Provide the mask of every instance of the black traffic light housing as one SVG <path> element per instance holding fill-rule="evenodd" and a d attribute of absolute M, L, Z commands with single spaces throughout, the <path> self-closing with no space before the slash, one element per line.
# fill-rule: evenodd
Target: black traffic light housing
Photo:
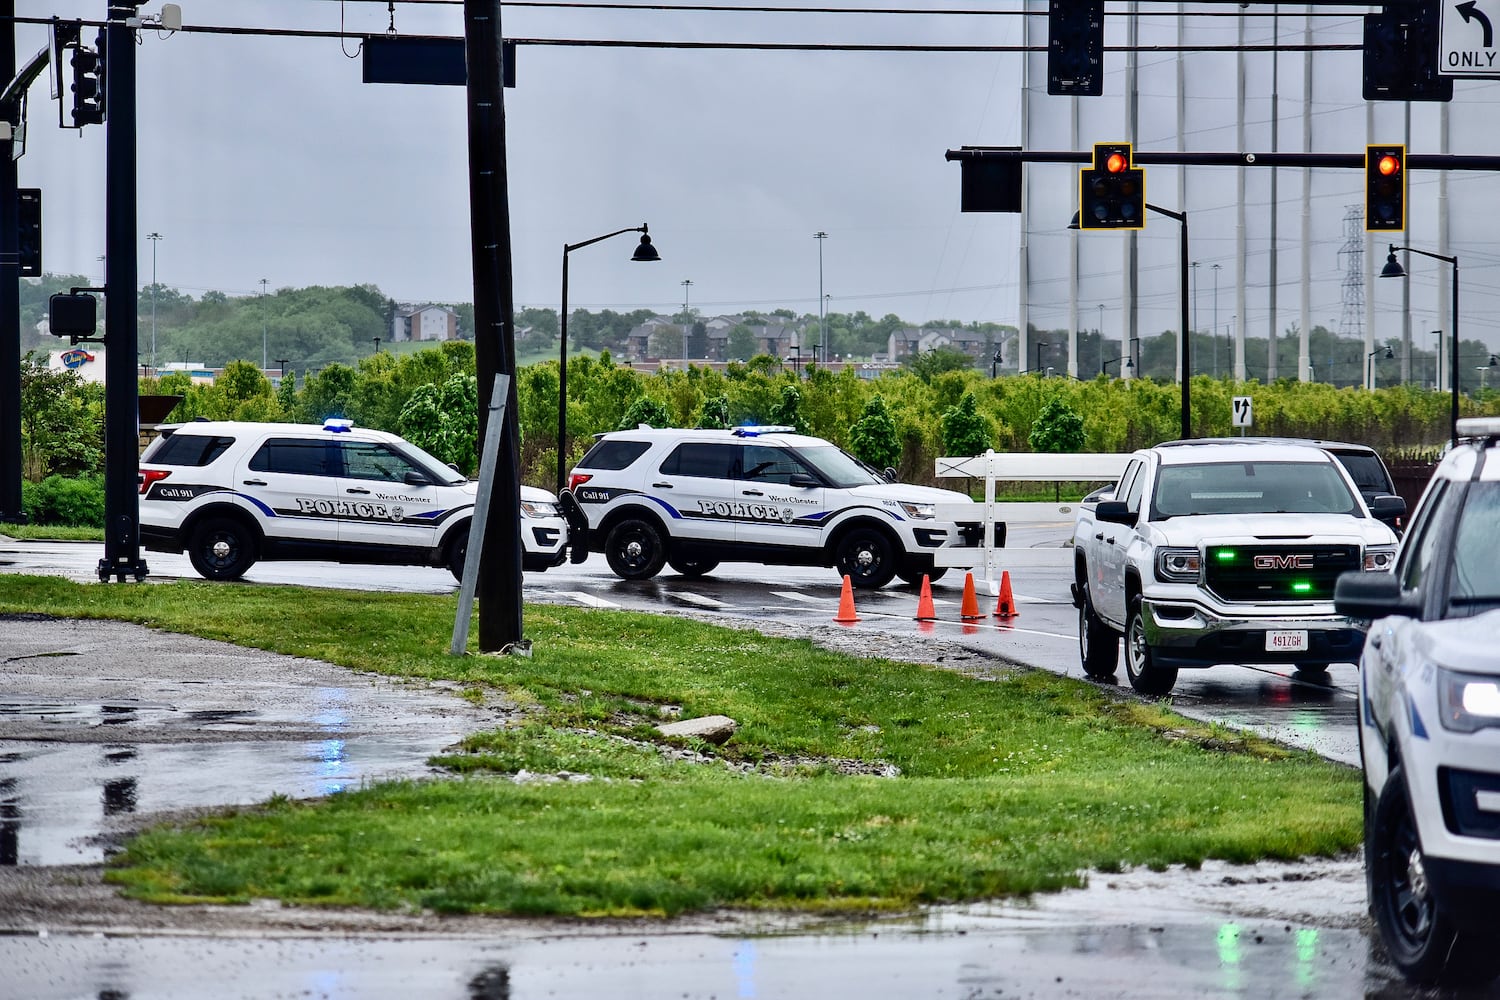
<path fill-rule="evenodd" d="M 23 277 L 40 277 L 42 272 L 41 190 L 36 188 L 23 188 L 18 190 L 18 251 L 19 275 Z"/>
<path fill-rule="evenodd" d="M 1145 203 L 1145 170 L 1133 166 L 1131 143 L 1103 143 L 1094 145 L 1094 166 L 1079 171 L 1079 228 L 1085 230 L 1144 229 Z"/>
<path fill-rule="evenodd" d="M 1103 0 L 1049 0 L 1047 73 L 1048 77 L 1048 94 L 1056 96 L 1100 96 L 1103 92 L 1104 13 Z"/>
<path fill-rule="evenodd" d="M 1367 147 L 1365 164 L 1366 180 L 1365 230 L 1369 232 L 1392 231 L 1404 231 L 1406 227 L 1406 196 L 1405 145 L 1373 145 Z"/>
<path fill-rule="evenodd" d="M 65 127 L 82 127 L 89 124 L 102 124 L 106 116 L 105 91 L 105 69 L 106 47 L 105 33 L 102 29 L 97 36 L 97 49 L 86 48 L 79 44 L 71 49 L 70 60 L 72 79 L 70 86 L 71 98 L 71 121 L 64 123 Z"/>
<path fill-rule="evenodd" d="M 82 340 L 95 340 L 97 328 L 97 299 L 92 295 L 83 293 L 76 289 L 67 293 L 56 293 L 50 296 L 48 311 L 49 331 L 52 335 L 69 338 L 75 344 Z"/>
<path fill-rule="evenodd" d="M 1363 25 L 1363 98 L 1368 101 L 1381 100 L 1431 102 L 1450 102 L 1453 96 L 1453 78 L 1439 75 L 1439 61 L 1441 6 L 1439 0 L 1417 0 L 1411 3 L 1386 5 L 1380 12 L 1365 15 Z"/>

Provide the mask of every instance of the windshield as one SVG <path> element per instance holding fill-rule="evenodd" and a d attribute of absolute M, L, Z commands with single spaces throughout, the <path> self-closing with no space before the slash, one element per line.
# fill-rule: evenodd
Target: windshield
<path fill-rule="evenodd" d="M 1394 493 L 1391 481 L 1382 462 L 1377 455 L 1368 453 L 1334 452 L 1335 456 L 1350 474 L 1361 492 L 1369 495 L 1390 494 Z"/>
<path fill-rule="evenodd" d="M 394 447 L 407 458 L 407 459 L 420 468 L 436 483 L 452 486 L 466 482 L 467 478 L 409 441 L 402 441 Z"/>
<path fill-rule="evenodd" d="M 1500 606 L 1500 482 L 1487 481 L 1472 483 L 1461 509 L 1455 535 L 1449 597 L 1451 607 L 1465 609 L 1458 614 L 1475 614 Z"/>
<path fill-rule="evenodd" d="M 834 487 L 845 488 L 876 484 L 884 484 L 885 480 L 872 472 L 858 460 L 835 446 L 829 445 L 796 449 L 796 453 L 805 463 L 813 468 Z"/>
<path fill-rule="evenodd" d="M 1331 463 L 1289 462 L 1240 462 L 1165 466 L 1160 469 L 1152 500 L 1152 521 L 1187 515 L 1287 512 L 1292 513 L 1337 513 L 1360 514 L 1360 509 L 1343 478 Z"/>

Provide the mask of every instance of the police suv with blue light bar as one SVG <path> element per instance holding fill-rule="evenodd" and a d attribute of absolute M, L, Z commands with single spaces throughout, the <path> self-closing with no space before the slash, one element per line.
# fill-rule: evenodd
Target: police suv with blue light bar
<path fill-rule="evenodd" d="M 167 427 L 142 455 L 139 475 L 141 542 L 150 551 L 187 552 L 196 571 L 210 580 L 237 580 L 258 560 L 324 560 L 351 563 L 438 566 L 461 578 L 477 485 L 418 447 L 393 434 L 355 427 L 349 420 L 329 419 L 322 425 L 202 421 Z M 560 564 L 566 556 L 571 534 L 552 494 L 523 485 L 520 506 L 524 569 L 541 570 Z"/>
<path fill-rule="evenodd" d="M 960 492 L 893 482 L 893 470 L 883 475 L 824 439 L 799 434 L 789 427 L 742 427 L 731 430 L 655 429 L 643 425 L 635 430 L 603 433 L 573 470 L 561 501 L 565 508 L 575 503 L 587 519 L 589 545 L 605 554 L 614 573 L 624 579 L 649 579 L 667 565 L 683 575 L 699 576 L 730 560 L 765 564 L 833 566 L 858 588 L 880 588 L 896 576 L 910 583 L 939 576 L 950 566 L 982 562 L 980 523 L 939 520 L 934 505 L 977 505 Z M 935 566 L 933 556 L 941 550 L 948 558 Z M 973 553 L 967 561 L 953 550 Z"/>
<path fill-rule="evenodd" d="M 1365 853 L 1370 906 L 1392 960 L 1410 980 L 1425 984 L 1459 986 L 1489 983 L 1500 971 L 1500 417 L 1458 420 L 1459 444 L 1442 459 L 1410 520 L 1393 574 L 1352 574 L 1339 579 L 1334 602 L 1341 613 L 1373 619 L 1360 662 L 1360 740 L 1365 786 Z"/>
<path fill-rule="evenodd" d="M 1074 602 L 1079 610 L 1080 657 L 1087 676 L 1114 677 L 1123 635 L 1127 676 L 1137 692 L 1158 697 L 1171 691 L 1180 670 L 1229 663 L 1277 663 L 1291 665 L 1306 677 L 1323 678 L 1331 662 L 1355 662 L 1364 639 L 1362 622 L 1334 610 L 1334 582 L 1344 570 L 1387 571 L 1393 564 L 1398 539 L 1383 520 L 1404 514 L 1405 502 L 1396 496 L 1375 497 L 1368 506 L 1347 470 L 1325 450 L 1317 446 L 1225 440 L 1169 442 L 1134 453 L 1111 496 L 1080 505 L 1074 533 Z"/>

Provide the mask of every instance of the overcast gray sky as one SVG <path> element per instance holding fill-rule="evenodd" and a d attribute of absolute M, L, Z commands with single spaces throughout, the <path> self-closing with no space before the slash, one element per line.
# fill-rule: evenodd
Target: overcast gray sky
<path fill-rule="evenodd" d="M 632 236 L 622 236 L 572 254 L 570 307 L 680 309 L 685 295 L 705 314 L 781 306 L 816 313 L 819 290 L 819 230 L 823 230 L 823 285 L 833 310 L 1015 323 L 1018 216 L 959 214 L 959 166 L 943 161 L 944 150 L 966 144 L 1020 145 L 1021 55 L 983 54 L 677 51 L 530 46 L 517 57 L 518 88 L 506 92 L 516 303 L 557 307 L 562 246 L 646 221 L 663 258 L 659 264 L 631 264 Z M 353 41 L 146 32 L 138 49 L 141 284 L 151 281 L 150 231 L 158 231 L 157 279 L 196 296 L 209 289 L 250 296 L 262 287 L 371 283 L 401 301 L 471 301 L 465 116 L 462 88 L 364 85 Z M 503 28 L 508 37 L 915 43 L 1020 43 L 1020 17 L 999 16 L 568 11 L 506 7 Z M 105 129 L 61 130 L 43 80 L 31 90 L 29 139 L 20 183 L 44 188 L 44 269 L 102 276 Z M 319 0 L 185 0 L 184 23 L 383 32 L 390 18 L 385 4 Z M 1316 149 L 1351 152 L 1366 143 L 1357 53 L 1319 55 L 1314 107 Z M 1190 56 L 1191 149 L 1232 149 L 1235 139 L 1232 56 Z M 1220 326 L 1234 262 L 1230 173 L 1189 178 L 1195 259 L 1221 263 Z M 1464 263 L 1465 334 L 1492 334 L 1500 256 L 1488 222 L 1476 215 L 1452 235 Z M 1362 200 L 1360 179 L 1349 175 L 1320 196 L 1315 321 L 1334 326 L 1339 318 L 1339 245 L 1344 205 Z M 1167 82 L 1174 55 L 1143 55 L 1141 147 L 1176 148 Z M 1149 227 L 1141 262 L 1167 283 L 1143 333 L 1175 326 L 1175 226 L 1162 219 Z M 1106 57 L 1106 98 L 1081 102 L 1089 142 L 1117 139 L 1124 55 Z M 462 35 L 461 6 L 396 3 L 395 24 L 400 33 Z M 1282 114 L 1281 149 L 1295 149 L 1301 138 L 1300 57 L 1282 56 Z M 17 14 L 101 17 L 105 3 L 19 1 Z M 1096 269 L 1082 310 L 1110 300 L 1120 256 L 1107 252 Z M 1056 226 L 1031 220 L 1033 257 L 1060 246 L 1069 200 Z M 1454 152 L 1488 152 L 1493 130 L 1461 126 L 1454 130 Z M 1295 321 L 1297 260 L 1282 266 L 1281 322 Z M 1487 114 L 1492 84 L 1459 82 L 1459 103 Z M 1268 107 L 1259 93 L 1247 112 L 1255 148 L 1266 148 Z M 1413 149 L 1436 152 L 1431 109 L 1416 109 Z M 1073 191 L 1077 174 L 1055 169 L 1034 174 L 1031 182 Z M 1472 174 L 1461 182 L 1493 212 L 1492 177 Z M 1352 12 L 1321 37 L 1358 41 L 1358 15 Z M 21 58 L 44 44 L 43 28 L 19 28 Z M 1065 122 L 1070 101 L 1042 95 L 1035 106 Z M 1447 279 L 1436 261 L 1412 274 L 1429 288 Z M 1233 40 L 1232 17 L 1203 27 L 1215 41 Z M 1060 317 L 1043 313 L 1033 290 L 1033 322 L 1051 326 Z M 1108 43 L 1123 43 L 1121 21 L 1111 16 Z M 1268 91 L 1269 71 L 1251 69 L 1252 85 Z M 1295 203 L 1280 238 L 1296 241 Z M 1279 200 L 1301 196 L 1284 172 Z M 1043 120 L 1044 149 L 1064 145 Z M 1435 309 L 1414 284 L 1413 308 Z M 1177 194 L 1152 180 L 1152 201 Z M 1207 281 L 1194 297 L 1207 310 Z M 1247 281 L 1265 280 L 1247 263 Z"/>

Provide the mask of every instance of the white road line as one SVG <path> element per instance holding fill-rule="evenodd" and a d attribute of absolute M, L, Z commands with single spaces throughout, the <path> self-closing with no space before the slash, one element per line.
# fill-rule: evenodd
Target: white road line
<path fill-rule="evenodd" d="M 775 596 L 788 600 L 824 606 L 830 603 L 824 599 L 814 597 L 799 592 L 789 591 L 772 591 L 770 595 Z"/>
<path fill-rule="evenodd" d="M 674 598 L 693 605 L 706 608 L 723 608 L 730 606 L 715 599 L 694 593 L 686 592 L 680 592 L 672 595 Z"/>
<path fill-rule="evenodd" d="M 597 608 L 621 608 L 620 604 L 601 598 L 585 592 L 573 591 L 575 592 L 557 591 L 560 596 L 570 597 L 584 605 Z"/>

